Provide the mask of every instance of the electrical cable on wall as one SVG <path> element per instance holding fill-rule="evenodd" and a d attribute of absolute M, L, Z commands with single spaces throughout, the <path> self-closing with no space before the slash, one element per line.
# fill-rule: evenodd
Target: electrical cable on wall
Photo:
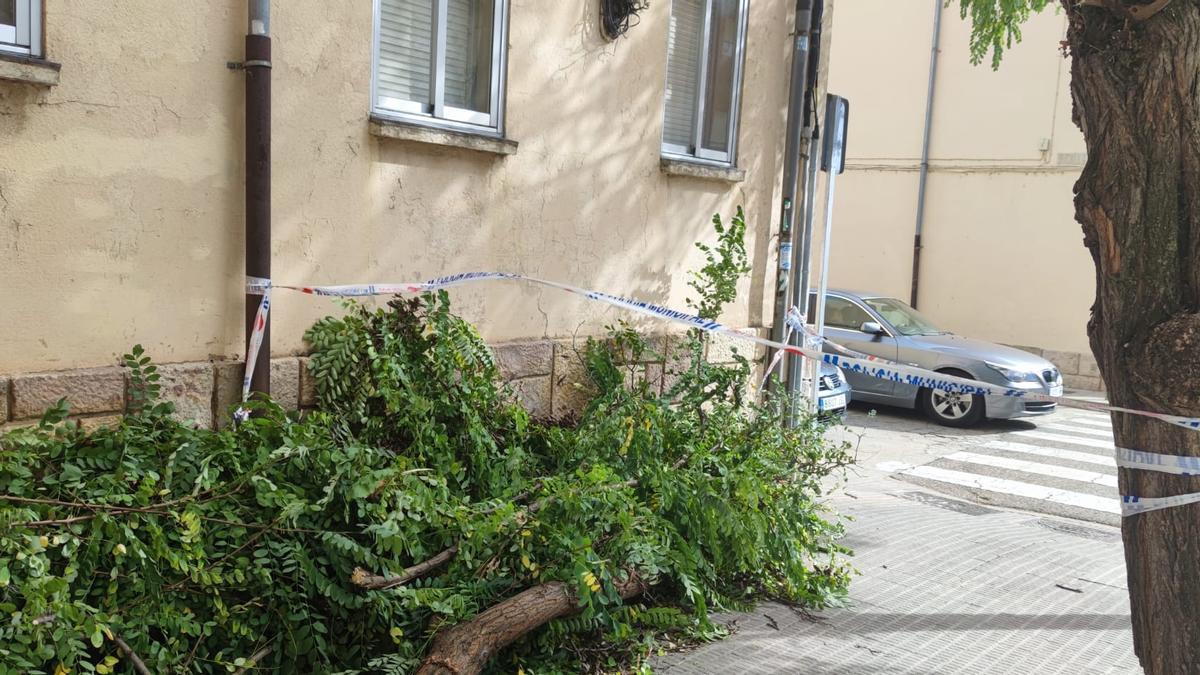
<path fill-rule="evenodd" d="M 648 0 L 600 0 L 600 11 L 601 27 L 606 39 L 614 40 L 623 35 L 633 26 L 639 22 L 638 13 L 648 8 L 649 4 Z"/>

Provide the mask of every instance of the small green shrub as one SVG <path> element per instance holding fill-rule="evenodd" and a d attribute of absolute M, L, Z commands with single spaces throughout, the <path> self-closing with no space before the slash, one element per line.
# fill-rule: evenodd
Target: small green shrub
<path fill-rule="evenodd" d="M 575 589 L 583 611 L 530 634 L 492 662 L 497 671 L 545 672 L 645 668 L 642 658 L 665 632 L 709 640 L 721 635 L 706 613 L 769 596 L 817 607 L 841 602 L 849 579 L 837 519 L 820 503 L 829 474 L 849 462 L 845 447 L 827 443 L 816 425 L 781 426 L 776 402 L 745 401 L 748 361 L 724 368 L 703 362 L 703 335 L 690 334 L 682 347 L 693 359 L 666 395 L 627 382 L 631 362 L 649 349 L 637 334 L 620 326 L 606 340 L 591 340 L 583 355 L 597 394 L 573 426 L 533 421 L 498 383 L 492 355 L 473 327 L 452 314 L 445 293 L 392 301 L 376 311 L 352 304 L 343 316 L 321 320 L 308 333 L 321 408 L 302 417 L 266 401 L 251 401 L 255 416 L 228 431 L 196 430 L 173 420 L 171 404 L 159 400 L 156 369 L 137 347 L 126 358 L 132 384 L 129 411 L 117 426 L 86 432 L 67 420 L 65 404 L 49 411 L 38 426 L 0 435 L 0 613 L 0 673 L 131 672 L 131 652 L 153 672 L 225 673 L 255 666 L 285 672 L 412 672 L 439 631 L 539 583 L 561 580 Z M 703 313 L 717 315 L 745 265 L 736 261 L 745 227 L 738 215 L 696 280 Z M 373 575 L 393 577 L 441 552 L 447 562 L 413 581 L 385 590 L 368 590 L 351 580 Z M 632 572 L 652 585 L 634 604 L 622 603 L 612 583 Z"/>

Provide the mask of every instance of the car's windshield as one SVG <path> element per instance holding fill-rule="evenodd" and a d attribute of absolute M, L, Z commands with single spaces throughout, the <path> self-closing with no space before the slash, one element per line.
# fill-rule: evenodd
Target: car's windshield
<path fill-rule="evenodd" d="M 890 298 L 868 298 L 863 301 L 879 314 L 902 334 L 906 336 L 923 335 L 937 335 L 944 334 L 947 332 L 938 328 L 927 318 L 908 305 L 896 299 Z"/>

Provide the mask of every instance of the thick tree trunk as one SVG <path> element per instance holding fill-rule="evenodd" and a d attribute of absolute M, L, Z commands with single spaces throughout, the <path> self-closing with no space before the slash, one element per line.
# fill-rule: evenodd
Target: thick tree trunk
<path fill-rule="evenodd" d="M 476 675 L 486 666 L 487 662 L 501 650 L 523 635 L 554 619 L 576 614 L 580 609 L 577 597 L 569 586 L 561 582 L 551 582 L 527 590 L 484 611 L 471 620 L 439 633 L 417 675 Z M 627 599 L 641 594 L 645 589 L 643 582 L 632 573 L 626 580 L 617 583 L 617 591 L 622 598 Z"/>
<path fill-rule="evenodd" d="M 1087 141 L 1088 161 L 1076 186 L 1076 213 L 1097 268 L 1097 296 L 1088 330 L 1092 346 L 1114 405 L 1200 417 L 1200 186 L 1200 0 L 1173 0 L 1163 11 L 1141 22 L 1130 19 L 1125 6 L 1145 4 L 1134 0 L 1110 0 L 1108 8 L 1062 0 L 1070 21 L 1068 43 L 1071 51 L 1074 116 Z M 1187 505 L 1132 516 L 1123 520 L 1135 649 L 1146 672 L 1154 674 L 1200 673 L 1200 505 Z M 1113 414 L 1114 433 L 1118 446 L 1163 454 L 1200 455 L 1200 434 L 1144 417 Z M 1164 497 L 1200 491 L 1200 479 L 1139 470 L 1121 470 L 1121 494 Z"/>

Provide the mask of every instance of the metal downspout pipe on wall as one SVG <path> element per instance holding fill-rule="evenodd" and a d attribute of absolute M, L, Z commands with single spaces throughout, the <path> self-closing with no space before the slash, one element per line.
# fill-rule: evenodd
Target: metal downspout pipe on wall
<path fill-rule="evenodd" d="M 271 278 L 271 42 L 269 35 L 269 0 L 249 0 L 249 25 L 245 43 L 245 179 L 245 273 L 247 277 Z M 268 316 L 262 343 L 253 373 L 249 373 L 252 392 L 270 393 L 270 320 Z M 261 296 L 248 294 L 245 298 L 245 333 L 248 347 Z"/>
<path fill-rule="evenodd" d="M 808 143 L 805 170 L 805 187 L 802 195 L 803 211 L 802 226 L 799 235 L 801 244 L 793 250 L 793 268 L 796 272 L 796 291 L 793 297 L 793 303 L 806 315 L 810 285 L 814 211 L 817 176 L 820 165 L 820 137 L 816 115 L 815 95 L 820 67 L 821 41 L 822 35 L 824 0 L 816 0 L 813 9 L 807 81 L 804 103 L 804 137 Z M 788 394 L 791 399 L 791 413 L 787 419 L 789 426 L 795 426 L 799 419 L 799 393 L 801 389 L 804 360 L 799 358 L 789 358 L 787 365 Z M 794 332 L 789 343 L 794 346 L 804 346 L 804 336 Z"/>
<path fill-rule="evenodd" d="M 934 0 L 934 18 L 923 136 L 917 200 L 910 298 L 910 305 L 915 308 L 918 306 L 920 262 L 925 211 L 925 206 L 929 169 L 929 154 L 936 80 L 940 45 L 941 18 L 943 7 L 943 0 Z"/>
<path fill-rule="evenodd" d="M 771 337 L 777 342 L 783 342 L 785 330 L 784 318 L 793 301 L 793 270 L 795 236 L 793 227 L 798 184 L 801 173 L 801 151 L 805 133 L 805 106 L 808 87 L 810 40 L 813 15 L 812 10 L 813 0 L 796 0 L 791 70 L 789 84 L 789 100 L 786 129 L 781 196 L 777 281 Z M 776 382 L 773 378 L 768 384 L 774 388 Z"/>

